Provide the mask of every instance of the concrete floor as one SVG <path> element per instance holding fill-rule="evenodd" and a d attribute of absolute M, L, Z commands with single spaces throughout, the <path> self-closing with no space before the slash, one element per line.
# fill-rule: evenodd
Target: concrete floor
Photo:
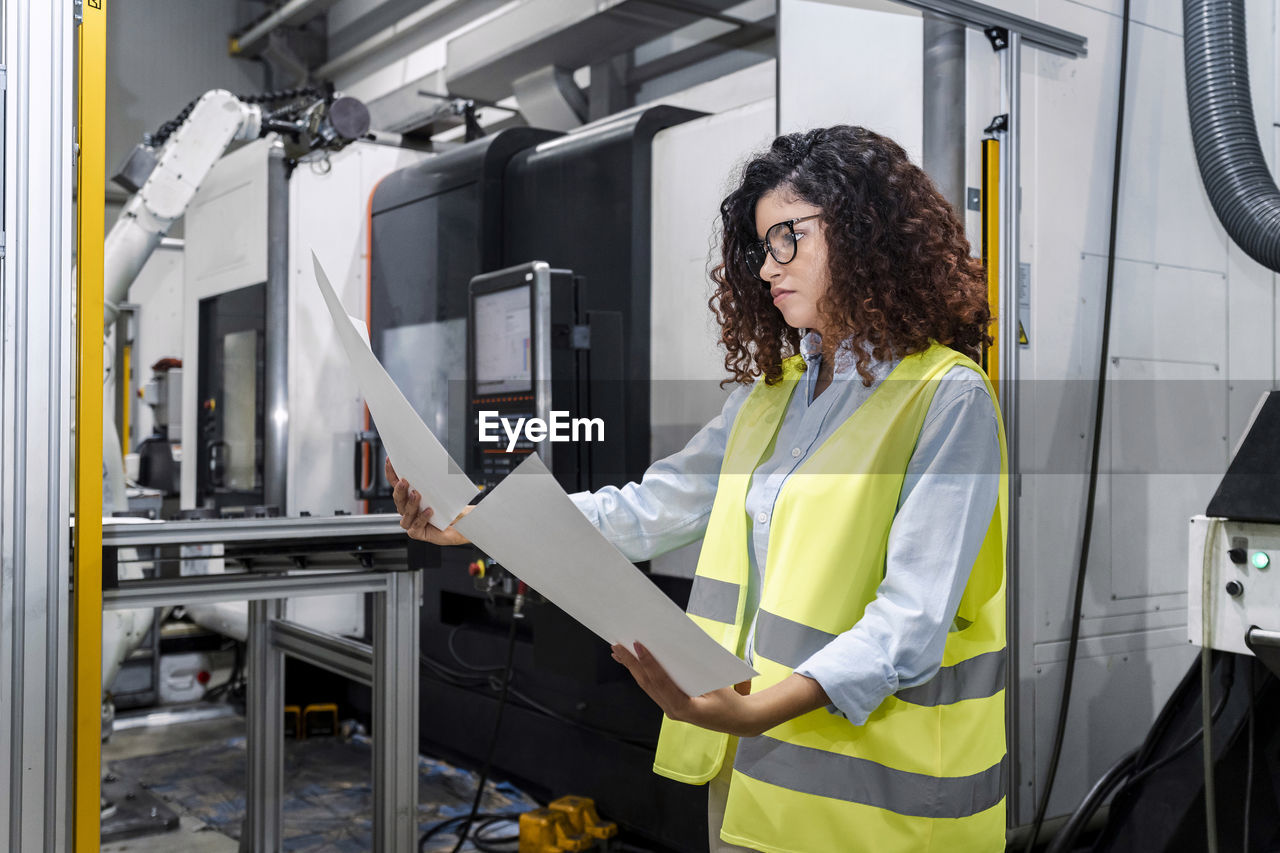
<path fill-rule="evenodd" d="M 245 734 L 245 721 L 242 717 L 232 716 L 219 719 L 176 723 L 116 731 L 102 747 L 102 766 L 107 767 L 111 761 L 146 755 L 152 755 L 219 741 Z M 238 841 L 218 832 L 194 817 L 180 814 L 180 824 L 177 830 L 160 834 L 101 845 L 101 853 L 158 853 L 162 851 L 181 851 L 185 853 L 239 853 Z"/>

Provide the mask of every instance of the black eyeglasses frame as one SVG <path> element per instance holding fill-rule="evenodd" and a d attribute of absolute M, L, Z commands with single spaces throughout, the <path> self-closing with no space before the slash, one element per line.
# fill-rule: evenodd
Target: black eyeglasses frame
<path fill-rule="evenodd" d="M 781 221 L 770 226 L 766 231 L 765 239 L 748 243 L 744 247 L 744 255 L 748 269 L 754 277 L 763 282 L 768 282 L 759 274 L 765 262 L 765 254 L 771 255 L 778 264 L 783 265 L 790 263 L 795 257 L 795 251 L 787 260 L 782 260 L 778 255 L 769 239 L 770 235 L 778 228 L 785 227 L 791 238 L 793 246 L 806 234 L 795 232 L 794 225 L 803 222 L 820 217 L 822 213 L 816 213 L 807 216 Z"/>

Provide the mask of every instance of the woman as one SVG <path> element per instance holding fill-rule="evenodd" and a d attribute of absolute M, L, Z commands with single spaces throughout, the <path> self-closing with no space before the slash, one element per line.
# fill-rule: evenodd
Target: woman
<path fill-rule="evenodd" d="M 721 411 L 683 450 L 650 466 L 641 482 L 571 496 L 591 521 L 629 558 L 640 561 L 703 538 L 688 612 L 715 640 L 749 660 L 761 674 L 753 682 L 695 697 L 684 695 L 643 647 L 614 646 L 614 654 L 665 713 L 655 772 L 692 784 L 708 783 L 711 850 L 801 851 L 1004 850 L 1004 610 L 1005 460 L 1003 431 L 989 384 L 974 360 L 989 341 L 985 277 L 951 208 L 897 144 L 864 128 L 841 126 L 782 137 L 745 165 L 739 186 L 721 204 L 723 262 L 711 273 L 717 289 L 711 299 L 734 389 Z M 445 545 L 466 541 L 452 528 L 436 530 L 411 487 L 387 469 L 409 535 Z"/>

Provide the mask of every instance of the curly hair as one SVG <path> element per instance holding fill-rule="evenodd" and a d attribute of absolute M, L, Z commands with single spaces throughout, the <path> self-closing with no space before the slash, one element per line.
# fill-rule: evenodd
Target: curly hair
<path fill-rule="evenodd" d="M 827 247 L 829 285 L 818 308 L 838 342 L 852 337 L 856 368 L 865 385 L 873 383 L 869 367 L 872 356 L 880 360 L 921 352 L 934 340 L 979 360 L 982 347 L 992 342 L 988 330 L 992 321 L 983 264 L 973 257 L 961 221 L 928 177 L 894 141 L 861 127 L 844 125 L 779 136 L 768 149 L 745 163 L 738 187 L 721 202 L 721 261 L 710 274 L 716 288 L 708 303 L 720 324 L 725 368 L 733 375 L 722 384 L 751 382 L 761 374 L 769 385 L 781 380 L 783 358 L 798 351 L 801 332 L 788 325 L 746 259 L 746 247 L 757 240 L 754 211 L 761 196 L 778 189 L 820 209 Z"/>

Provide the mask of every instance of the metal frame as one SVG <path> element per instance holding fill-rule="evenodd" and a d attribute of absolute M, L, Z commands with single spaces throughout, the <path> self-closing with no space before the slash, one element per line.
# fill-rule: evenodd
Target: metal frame
<path fill-rule="evenodd" d="M 267 200 L 268 214 L 267 277 L 265 291 L 264 355 L 263 504 L 278 507 L 281 514 L 287 514 L 287 486 L 289 419 L 289 175 L 290 169 L 282 142 L 276 139 L 268 152 L 267 175 L 268 187 Z"/>
<path fill-rule="evenodd" d="M 287 654 L 373 688 L 374 850 L 410 850 L 417 838 L 417 754 L 419 686 L 419 604 L 423 586 L 420 571 L 363 569 L 299 573 L 240 573 L 172 579 L 121 581 L 119 588 L 103 593 L 106 609 L 126 609 L 164 604 L 249 600 L 247 730 L 248 755 L 246 813 L 241 849 L 260 853 L 279 850 L 282 844 L 284 659 Z M 104 536 L 105 548 L 184 544 L 305 542 L 321 547 L 402 532 L 394 515 L 332 518 L 271 519 L 212 522 L 167 522 L 109 527 Z M 321 632 L 284 620 L 284 599 L 336 593 L 371 593 L 374 616 L 372 646 Z"/>
<path fill-rule="evenodd" d="M 1031 46 L 1047 50 L 1073 58 L 1079 58 L 1087 55 L 1087 39 L 1075 33 L 1040 23 L 1032 19 L 1004 11 L 974 0 L 892 0 L 898 4 L 946 16 L 964 24 L 980 29 L 995 26 L 1009 30 L 1011 34 L 1016 33 Z"/>
<path fill-rule="evenodd" d="M 71 835 L 72 743 L 70 736 L 71 678 L 71 635 L 69 544 L 66 527 L 71 497 L 72 298 L 73 40 L 73 4 L 2 0 L 3 72 L 3 213 L 0 220 L 8 250 L 0 268 L 0 430 L 0 773 L 0 848 L 16 853 L 69 849 Z M 95 376 L 92 386 L 101 400 L 100 381 Z"/>
<path fill-rule="evenodd" d="M 999 320 L 1001 345 L 999 351 L 999 400 L 1006 431 L 1009 480 L 1006 562 L 1007 625 L 1006 633 L 1009 658 L 1008 677 L 1016 685 L 1022 656 L 1018 640 L 1021 585 L 1018 581 L 1018 559 L 1020 552 L 1019 518 L 1020 502 L 1018 391 L 1020 347 L 1018 341 L 1018 294 L 1021 197 L 1020 184 L 1020 83 L 1022 34 L 1011 30 L 1007 47 L 1000 51 L 1001 81 L 1001 110 L 1008 118 L 1000 147 L 1000 171 Z M 1020 761 L 1010 761 L 1009 792 L 1011 796 L 1013 824 L 1017 824 L 1017 795 L 1022 793 L 1024 780 Z M 1007 704 L 1007 738 L 1016 743 L 1021 717 L 1018 699 L 1010 694 Z"/>
<path fill-rule="evenodd" d="M 551 289 L 550 266 L 547 262 L 536 262 L 532 273 L 531 292 L 532 307 L 531 324 L 534 330 L 535 348 L 533 367 L 533 382 L 536 415 L 546 423 L 550 423 L 552 402 L 551 339 Z M 538 454 L 549 469 L 553 470 L 553 448 L 550 441 L 539 444 Z"/>

